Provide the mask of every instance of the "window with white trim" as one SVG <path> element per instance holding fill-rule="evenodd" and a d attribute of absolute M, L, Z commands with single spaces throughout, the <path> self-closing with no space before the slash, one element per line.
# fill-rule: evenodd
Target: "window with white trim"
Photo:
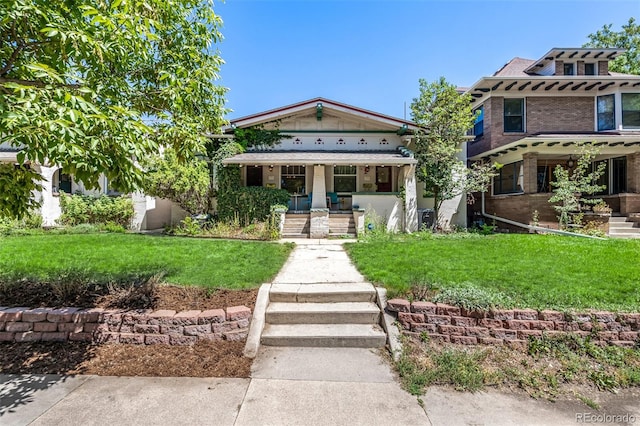
<path fill-rule="evenodd" d="M 334 192 L 343 193 L 351 193 L 356 192 L 356 187 L 357 167 L 352 165 L 346 166 L 343 165 L 339 166 L 335 166 L 333 174 L 334 174 Z"/>
<path fill-rule="evenodd" d="M 615 101 L 614 94 L 609 95 L 601 96 L 597 96 L 597 127 L 598 131 L 611 130 L 615 129 Z"/>
<path fill-rule="evenodd" d="M 290 193 L 305 193 L 305 180 L 306 176 L 305 171 L 305 167 L 301 166 L 281 166 L 281 188 L 286 190 Z"/>
<path fill-rule="evenodd" d="M 622 127 L 625 129 L 640 129 L 640 93 L 621 93 L 622 115 Z"/>

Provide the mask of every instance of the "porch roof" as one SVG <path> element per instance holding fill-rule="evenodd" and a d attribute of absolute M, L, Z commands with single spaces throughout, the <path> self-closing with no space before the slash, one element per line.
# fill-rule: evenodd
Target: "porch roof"
<path fill-rule="evenodd" d="M 417 160 L 398 151 L 360 151 L 356 152 L 336 151 L 262 151 L 260 152 L 246 152 L 223 160 L 223 164 L 256 165 L 310 165 L 317 164 L 340 165 L 408 165 L 417 164 Z"/>
<path fill-rule="evenodd" d="M 522 153 L 529 152 L 564 154 L 568 155 L 575 152 L 577 143 L 592 143 L 600 148 L 600 154 L 604 155 L 613 154 L 625 155 L 640 150 L 640 131 L 610 131 L 612 132 L 584 133 L 542 133 L 530 135 L 518 140 L 468 158 L 473 161 L 488 160 L 516 152 Z"/>

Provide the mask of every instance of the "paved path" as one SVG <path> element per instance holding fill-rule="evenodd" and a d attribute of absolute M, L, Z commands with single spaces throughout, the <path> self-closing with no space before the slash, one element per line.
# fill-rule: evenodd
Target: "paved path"
<path fill-rule="evenodd" d="M 387 357 L 377 350 L 346 348 L 289 348 L 261 347 L 253 365 L 251 379 L 103 377 L 91 376 L 66 377 L 56 376 L 16 376 L 0 375 L 0 425 L 183 425 L 351 425 L 551 425 L 576 424 L 577 415 L 596 412 L 577 402 L 551 403 L 494 391 L 471 394 L 433 387 L 423 396 L 424 408 L 418 403 L 418 399 L 401 390 Z M 275 280 L 282 283 L 297 282 L 335 282 L 337 275 L 342 283 L 362 281 L 362 277 L 350 263 L 340 245 L 342 241 L 328 240 L 307 240 L 298 246 Z M 622 391 L 619 395 L 606 394 L 600 402 L 607 414 L 634 416 L 635 423 L 640 424 L 640 391 Z"/>

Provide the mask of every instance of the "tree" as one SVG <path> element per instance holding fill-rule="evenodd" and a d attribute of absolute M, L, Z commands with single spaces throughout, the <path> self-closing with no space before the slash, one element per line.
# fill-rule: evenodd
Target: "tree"
<path fill-rule="evenodd" d="M 88 187 L 97 187 L 100 173 L 105 173 L 113 187 L 127 192 L 140 187 L 144 174 L 135 162 L 157 152 L 160 146 L 171 147 L 180 159 L 192 157 L 195 152 L 202 152 L 207 136 L 218 133 L 223 122 L 225 89 L 215 84 L 222 60 L 212 46 L 222 38 L 220 31 L 221 19 L 213 12 L 213 0 L 63 0 L 46 2 L 37 0 L 3 0 L 0 6 L 0 142 L 19 148 L 18 163 L 36 162 L 45 165 L 61 165 L 65 173 L 72 174 Z M 21 212 L 17 205 L 25 203 L 24 197 L 10 196 L 0 197 L 0 212 Z M 29 172 L 32 180 L 39 177 L 33 167 Z"/>
<path fill-rule="evenodd" d="M 416 172 L 417 179 L 425 184 L 425 196 L 434 198 L 434 215 L 438 224 L 441 220 L 439 213 L 442 203 L 459 195 L 479 191 L 485 191 L 491 179 L 493 166 L 486 164 L 474 164 L 470 167 L 460 158 L 461 146 L 467 139 L 467 132 L 473 127 L 475 119 L 472 109 L 470 95 L 457 93 L 456 87 L 442 77 L 437 81 L 429 84 L 423 79 L 419 80 L 420 96 L 413 99 L 411 106 L 413 120 L 423 129 L 416 134 L 415 156 L 418 161 Z"/>
<path fill-rule="evenodd" d="M 143 164 L 146 174 L 143 188 L 146 194 L 159 197 L 166 198 L 176 203 L 190 215 L 204 214 L 208 212 L 211 190 L 209 169 L 206 162 L 195 159 L 188 161 L 179 161 L 177 156 L 173 149 L 167 149 L 160 155 L 153 156 L 150 160 Z"/>
<path fill-rule="evenodd" d="M 553 187 L 553 194 L 549 200 L 550 203 L 561 203 L 552 207 L 559 213 L 559 228 L 566 229 L 571 223 L 579 225 L 581 220 L 583 204 L 596 204 L 601 203 L 602 199 L 584 199 L 582 195 L 591 195 L 603 190 L 606 186 L 598 185 L 597 181 L 605 171 L 606 163 L 602 162 L 594 168 L 592 164 L 599 150 L 591 144 L 580 145 L 580 153 L 573 171 L 558 164 L 554 170 L 555 181 L 550 182 Z"/>
<path fill-rule="evenodd" d="M 609 64 L 609 68 L 611 71 L 629 74 L 640 74 L 640 25 L 635 23 L 635 18 L 631 17 L 626 25 L 622 25 L 622 30 L 617 32 L 611 30 L 612 24 L 605 25 L 595 33 L 589 34 L 588 37 L 590 41 L 583 46 L 585 47 L 614 48 L 626 49 L 626 53 L 619 56 Z"/>

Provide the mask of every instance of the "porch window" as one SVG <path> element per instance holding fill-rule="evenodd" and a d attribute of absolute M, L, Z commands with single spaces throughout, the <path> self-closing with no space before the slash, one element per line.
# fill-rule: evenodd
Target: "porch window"
<path fill-rule="evenodd" d="M 622 122 L 623 128 L 628 129 L 640 129 L 640 93 L 622 93 Z"/>
<path fill-rule="evenodd" d="M 615 129 L 615 104 L 614 95 L 610 94 L 612 95 L 600 96 L 597 97 L 597 125 L 598 131 L 609 130 Z"/>
<path fill-rule="evenodd" d="M 473 131 L 473 135 L 477 138 L 478 138 L 483 135 L 484 125 L 484 108 L 485 107 L 481 106 L 475 110 L 474 113 L 477 114 L 474 125 Z"/>
<path fill-rule="evenodd" d="M 626 192 L 627 173 L 626 166 L 626 155 L 621 157 L 613 158 L 611 161 L 612 179 L 612 183 L 611 194 L 617 194 Z"/>
<path fill-rule="evenodd" d="M 519 133 L 524 132 L 524 98 L 516 98 L 514 99 L 504 99 L 504 132 L 508 132 Z"/>
<path fill-rule="evenodd" d="M 281 166 L 281 188 L 286 190 L 290 193 L 305 193 L 305 167 L 301 166 Z"/>
<path fill-rule="evenodd" d="M 605 163 L 605 168 L 603 174 L 596 180 L 595 184 L 600 186 L 604 186 L 603 190 L 596 193 L 593 195 L 607 195 L 609 192 L 609 181 L 610 169 L 609 160 L 599 160 L 601 161 L 596 161 L 591 164 L 591 172 L 595 171 L 601 164 Z"/>
<path fill-rule="evenodd" d="M 351 193 L 356 192 L 356 180 L 357 170 L 356 166 L 334 166 L 334 192 Z"/>
<path fill-rule="evenodd" d="M 524 178 L 523 173 L 523 161 L 520 161 L 504 165 L 493 179 L 493 194 L 496 195 L 502 194 L 523 193 L 523 182 Z"/>

